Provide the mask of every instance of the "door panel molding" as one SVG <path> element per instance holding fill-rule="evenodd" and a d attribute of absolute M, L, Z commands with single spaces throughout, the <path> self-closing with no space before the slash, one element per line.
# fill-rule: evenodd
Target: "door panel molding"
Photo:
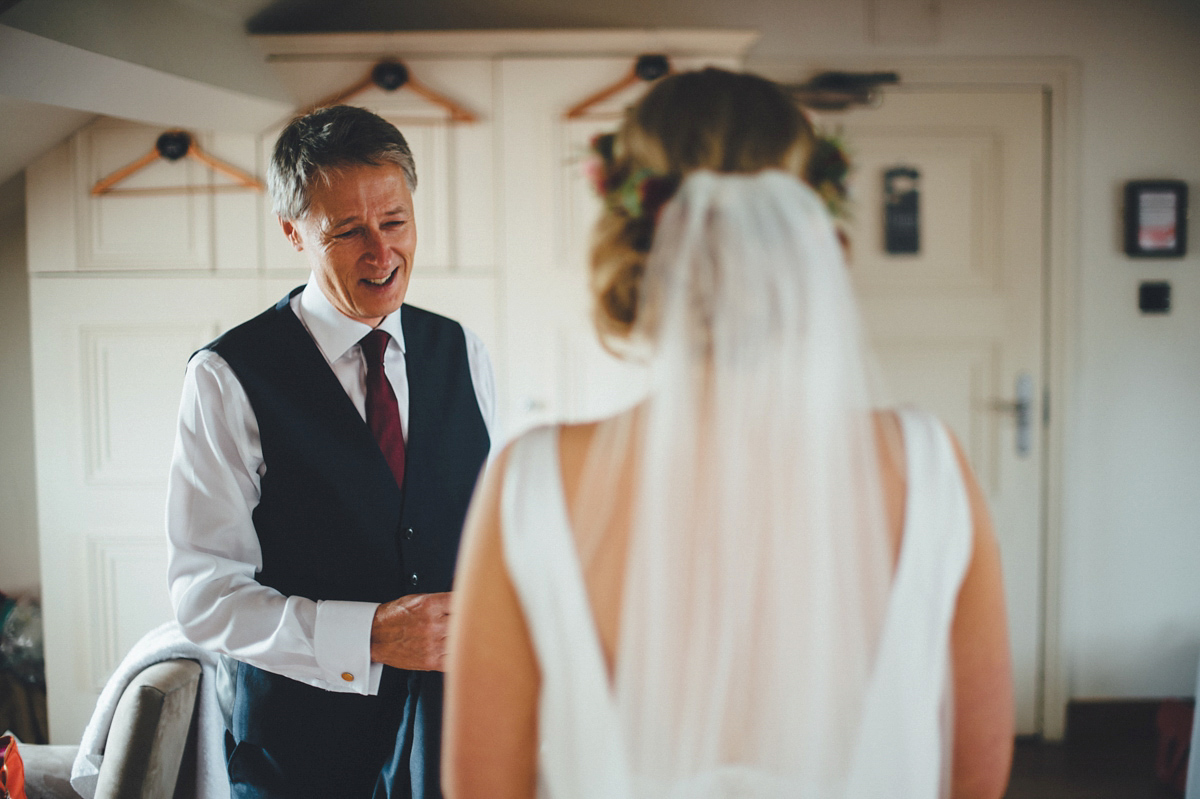
<path fill-rule="evenodd" d="M 90 609 L 92 641 L 89 675 L 91 685 L 96 692 L 101 691 L 121 660 L 137 641 L 141 630 L 152 628 L 172 616 L 165 578 L 167 563 L 166 542 L 161 533 L 155 531 L 143 536 L 92 534 L 87 537 L 87 580 L 92 600 Z"/>
<path fill-rule="evenodd" d="M 942 220 L 924 212 L 927 207 L 941 198 L 927 196 L 938 188 L 937 176 L 922 176 L 922 211 L 930 228 L 923 235 L 922 248 L 935 247 L 950 239 L 947 228 L 956 225 L 972 232 L 971 239 L 955 254 L 921 252 L 904 258 L 905 280 L 896 280 L 896 258 L 883 259 L 875 248 L 856 248 L 853 275 L 855 284 L 867 292 L 883 290 L 891 292 L 915 287 L 966 288 L 999 288 L 1002 283 L 1001 256 L 1003 219 L 999 177 L 1001 168 L 1002 145 L 993 130 L 944 127 L 872 134 L 868 123 L 859 127 L 855 140 L 855 168 L 867 174 L 869 166 L 881 165 L 869 149 L 873 141 L 910 152 L 910 158 L 965 161 L 969 166 L 970 183 L 955 194 L 960 207 L 947 209 L 962 215 L 959 219 Z M 864 230 L 882 231 L 881 208 L 882 188 L 876 180 L 860 184 L 862 202 L 856 203 L 855 214 Z M 954 261 L 960 268 L 950 271 L 935 269 L 936 261 Z"/>
<path fill-rule="evenodd" d="M 82 426 L 85 450 L 85 482 L 95 486 L 158 486 L 169 466 L 176 417 L 164 411 L 175 409 L 169 400 L 178 393 L 177 366 L 219 333 L 219 324 L 215 323 L 183 326 L 160 325 L 148 326 L 82 325 L 79 331 L 84 393 Z M 161 457 L 146 457 L 152 451 Z"/>

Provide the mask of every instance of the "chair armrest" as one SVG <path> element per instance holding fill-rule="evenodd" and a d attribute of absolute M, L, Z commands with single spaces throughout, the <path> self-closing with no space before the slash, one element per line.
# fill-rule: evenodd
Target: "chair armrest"
<path fill-rule="evenodd" d="M 79 746 L 35 745 L 21 743 L 18 748 L 24 764 L 27 799 L 79 799 L 79 795 L 70 786 L 70 777 L 73 763 Z"/>
<path fill-rule="evenodd" d="M 194 712 L 201 668 L 194 660 L 175 659 L 153 664 L 145 669 L 127 686 L 116 707 L 107 740 L 96 789 L 96 799 L 169 797 L 173 795 Z"/>

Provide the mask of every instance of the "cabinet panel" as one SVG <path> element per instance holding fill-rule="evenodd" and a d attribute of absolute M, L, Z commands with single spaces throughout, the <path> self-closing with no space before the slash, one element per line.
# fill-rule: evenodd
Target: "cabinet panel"
<path fill-rule="evenodd" d="M 262 230 L 264 222 L 260 198 L 267 195 L 265 189 L 261 192 L 249 191 L 227 191 L 213 195 L 214 265 L 218 272 L 256 271 L 260 268 Z M 257 163 L 258 137 L 242 134 L 215 133 L 210 136 L 212 152 L 228 162 L 256 176 L 265 186 L 266 176 L 265 169 Z"/>
<path fill-rule="evenodd" d="M 88 325 L 79 327 L 83 395 L 82 422 L 84 435 L 86 480 L 90 485 L 158 485 L 169 468 L 171 452 L 168 443 L 173 439 L 179 393 L 179 372 L 190 355 L 217 335 L 217 324 L 207 322 L 189 325 Z"/>
<path fill-rule="evenodd" d="M 621 79 L 630 69 L 632 57 L 534 58 L 508 58 L 499 63 L 498 90 L 504 101 L 499 121 L 504 180 L 501 185 L 503 243 L 506 395 L 502 402 L 512 433 L 554 420 L 598 418 L 629 406 L 644 395 L 645 375 L 641 368 L 613 357 L 599 345 L 592 323 L 587 269 L 590 235 L 601 208 L 582 172 L 592 135 L 617 128 L 625 108 L 646 90 L 645 83 L 635 85 L 597 105 L 580 119 L 564 120 L 564 112 L 582 99 Z M 686 70 L 708 65 L 735 67 L 737 59 L 716 57 L 672 58 L 675 69 Z"/>
<path fill-rule="evenodd" d="M 93 655 L 90 662 L 90 683 L 95 691 L 100 691 L 121 660 L 145 632 L 171 618 L 172 612 L 165 578 L 167 558 L 165 539 L 161 536 L 130 536 L 121 531 L 111 535 L 96 534 L 87 536 L 87 582 L 91 600 L 90 628 L 92 635 Z"/>
<path fill-rule="evenodd" d="M 150 628 L 171 617 L 166 598 L 163 519 L 167 473 L 173 448 L 175 423 L 186 362 L 191 353 L 211 337 L 260 311 L 254 279 L 82 275 L 78 276 L 34 276 L 30 285 L 39 538 L 52 740 L 58 744 L 79 740 L 103 681 L 134 641 Z"/>
<path fill-rule="evenodd" d="M 185 191 L 190 187 L 207 183 L 206 169 L 194 159 L 185 158 L 173 163 L 160 158 L 120 183 L 118 189 L 168 188 L 178 191 L 149 195 L 112 194 L 95 197 L 88 192 L 94 183 L 152 150 L 162 129 L 105 119 L 81 131 L 73 140 L 77 183 L 75 193 L 78 220 L 79 269 L 212 269 L 212 195 Z"/>
<path fill-rule="evenodd" d="M 91 196 L 90 189 L 99 180 L 150 152 L 163 128 L 101 118 L 39 159 L 28 169 L 27 190 L 30 271 L 36 273 L 162 271 L 242 271 L 258 269 L 261 217 L 255 191 L 235 187 L 194 158 L 172 162 L 159 158 L 119 183 L 116 188 L 135 192 Z M 209 154 L 247 172 L 254 173 L 255 137 L 244 134 L 212 134 L 192 131 L 198 145 Z"/>
<path fill-rule="evenodd" d="M 489 272 L 494 269 L 496 231 L 494 185 L 495 162 L 492 137 L 492 62 L 484 59 L 405 58 L 406 65 L 423 84 L 452 98 L 478 115 L 476 123 L 449 123 L 445 111 L 412 91 L 403 88 L 390 92 L 373 87 L 345 102 L 372 110 L 395 124 L 409 143 L 417 167 L 418 185 L 413 197 L 419 234 L 417 264 L 420 270 L 450 272 Z M 302 106 L 330 95 L 359 80 L 375 61 L 358 57 L 341 59 L 297 60 L 276 65 L 283 82 L 292 88 Z M 304 259 L 294 252 L 272 219 L 263 235 L 267 269 L 306 268 Z M 262 134 L 261 157 L 263 165 L 269 162 L 271 149 L 283 124 Z M 269 199 L 262 206 L 271 218 Z"/>

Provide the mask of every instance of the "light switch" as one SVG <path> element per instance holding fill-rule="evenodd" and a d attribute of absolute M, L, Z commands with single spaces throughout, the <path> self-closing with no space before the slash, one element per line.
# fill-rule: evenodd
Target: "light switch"
<path fill-rule="evenodd" d="M 1140 311 L 1145 314 L 1166 314 L 1170 312 L 1171 304 L 1171 286 L 1169 282 L 1154 282 L 1149 281 L 1140 283 L 1138 299 Z"/>

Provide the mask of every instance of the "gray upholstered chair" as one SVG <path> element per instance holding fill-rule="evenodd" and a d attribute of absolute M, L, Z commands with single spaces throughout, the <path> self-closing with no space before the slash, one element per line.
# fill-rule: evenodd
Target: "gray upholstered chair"
<path fill-rule="evenodd" d="M 184 749 L 188 746 L 201 670 L 195 661 L 175 658 L 148 666 L 131 681 L 118 702 L 107 739 L 96 790 L 96 799 L 170 799 L 174 796 L 191 797 L 194 783 L 194 758 L 183 759 Z M 21 750 L 26 769 L 28 799 L 79 799 L 68 781 L 77 746 L 23 746 Z"/>

